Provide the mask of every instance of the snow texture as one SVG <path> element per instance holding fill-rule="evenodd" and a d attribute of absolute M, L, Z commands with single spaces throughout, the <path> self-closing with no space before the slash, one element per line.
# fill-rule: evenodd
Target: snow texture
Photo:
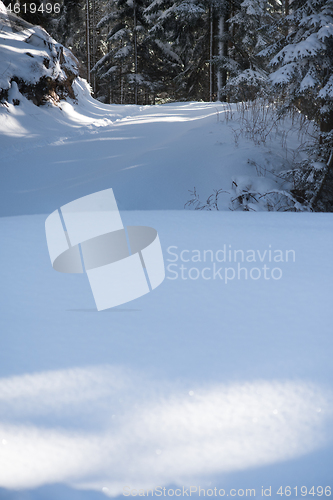
<path fill-rule="evenodd" d="M 333 408 L 331 352 L 332 348 L 330 294 L 332 275 L 330 256 L 333 248 L 331 215 L 327 214 L 261 214 L 173 211 L 130 211 L 122 213 L 124 224 L 155 226 L 159 231 L 167 270 L 165 282 L 152 293 L 123 306 L 98 313 L 85 276 L 56 273 L 50 265 L 44 234 L 45 215 L 0 218 L 2 294 L 0 373 L 0 483 L 7 498 L 23 500 L 42 497 L 64 499 L 60 484 L 73 496 L 75 489 L 83 490 L 78 498 L 96 499 L 95 495 L 123 496 L 124 487 L 150 489 L 160 485 L 169 488 L 196 485 L 205 488 L 255 488 L 259 497 L 262 485 L 272 486 L 272 498 L 279 498 L 276 493 L 280 485 L 329 485 L 331 477 Z M 245 269 L 262 268 L 265 263 L 270 270 L 279 267 L 283 273 L 282 279 L 245 279 Z M 244 251 L 252 259 L 241 262 L 243 279 L 237 280 L 237 262 L 228 262 L 228 249 Z M 286 250 L 294 250 L 295 256 L 286 262 Z M 225 245 L 227 262 L 221 261 Z M 269 251 L 278 261 L 270 262 Z M 236 268 L 236 278 L 232 279 L 232 268 Z"/>
<path fill-rule="evenodd" d="M 331 214 L 255 213 L 229 212 L 233 181 L 239 190 L 277 188 L 276 176 L 267 172 L 278 172 L 285 166 L 286 152 L 281 140 L 293 151 L 301 141 L 288 118 L 264 145 L 240 135 L 235 143 L 239 123 L 236 106 L 212 103 L 177 103 L 159 106 L 105 105 L 91 98 L 88 83 L 78 78 L 74 85 L 76 99 L 38 107 L 21 95 L 10 75 L 36 79 L 25 51 L 32 51 L 37 62 L 57 48 L 37 30 L 33 33 L 2 33 L 1 51 L 10 62 L 10 69 L 1 60 L 2 80 L 9 90 L 8 103 L 0 107 L 0 236 L 1 298 L 0 335 L 0 499 L 14 500 L 101 500 L 107 496 L 123 498 L 128 489 L 165 487 L 171 489 L 195 487 L 223 490 L 255 488 L 257 497 L 262 497 L 261 488 L 271 488 L 271 499 L 277 499 L 279 486 L 331 486 L 333 457 L 332 326 L 331 302 L 333 233 Z M 125 305 L 97 313 L 86 276 L 55 273 L 49 260 L 44 227 L 46 217 L 57 208 L 77 198 L 112 186 L 124 225 L 153 226 L 159 233 L 166 266 L 166 279 L 155 291 Z M 222 196 L 219 212 L 186 211 L 182 209 L 194 185 L 199 189 L 203 199 L 220 187 L 230 192 Z M 24 40 L 33 35 L 39 39 L 29 45 Z"/>

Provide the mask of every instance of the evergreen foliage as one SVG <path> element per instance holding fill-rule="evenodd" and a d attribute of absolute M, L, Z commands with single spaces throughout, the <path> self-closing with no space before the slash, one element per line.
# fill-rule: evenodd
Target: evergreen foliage
<path fill-rule="evenodd" d="M 261 52 L 262 55 L 270 57 L 270 65 L 273 70 L 270 77 L 274 92 L 278 94 L 285 107 L 295 106 L 310 119 L 314 119 L 319 123 L 323 131 L 331 130 L 333 125 L 333 0 L 295 0 L 292 4 L 292 13 L 282 18 L 271 27 L 271 31 L 276 28 L 279 35 L 276 41 Z"/>

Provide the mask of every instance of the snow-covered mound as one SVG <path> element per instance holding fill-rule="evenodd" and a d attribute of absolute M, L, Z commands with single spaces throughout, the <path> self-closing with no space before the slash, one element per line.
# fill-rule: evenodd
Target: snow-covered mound
<path fill-rule="evenodd" d="M 75 97 L 72 85 L 74 80 L 78 75 L 77 60 L 70 51 L 55 41 L 41 26 L 33 26 L 14 15 L 8 13 L 4 5 L 0 0 L 0 102 L 8 101 L 17 105 L 20 101 L 19 92 L 32 100 L 35 104 L 40 105 L 49 100 L 57 101 L 61 98 L 66 96 Z"/>

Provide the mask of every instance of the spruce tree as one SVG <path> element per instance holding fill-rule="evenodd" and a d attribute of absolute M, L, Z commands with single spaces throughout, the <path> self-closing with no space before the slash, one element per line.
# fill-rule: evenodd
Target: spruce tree
<path fill-rule="evenodd" d="M 275 95 L 279 96 L 287 108 L 295 106 L 310 119 L 315 119 L 320 125 L 322 131 L 330 131 L 333 127 L 333 0 L 295 0 L 292 4 L 292 11 L 275 25 L 275 29 L 279 34 L 278 39 L 260 54 L 271 57 L 270 65 L 274 69 L 270 77 L 274 90 Z"/>
<path fill-rule="evenodd" d="M 224 89 L 224 93 L 228 96 L 228 100 L 238 101 L 254 99 L 259 94 L 264 96 L 267 83 L 266 61 L 262 58 L 258 58 L 258 54 L 266 45 L 262 29 L 263 25 L 269 25 L 274 18 L 274 10 L 276 6 L 272 0 L 270 4 L 267 0 L 244 0 L 241 4 L 233 3 L 231 16 L 228 22 L 229 26 L 229 45 L 230 45 L 228 57 L 224 57 L 224 65 L 228 72 L 229 77 Z"/>
<path fill-rule="evenodd" d="M 151 69 L 149 43 L 147 36 L 147 19 L 144 13 L 146 6 L 146 0 L 116 0 L 107 4 L 104 15 L 97 26 L 102 32 L 103 56 L 98 60 L 93 69 L 96 74 L 101 86 L 100 98 L 106 102 L 127 103 L 149 103 L 156 90 L 156 86 Z"/>
<path fill-rule="evenodd" d="M 276 40 L 261 53 L 266 57 L 270 57 L 273 71 L 270 77 L 275 97 L 281 104 L 281 111 L 295 108 L 303 113 L 306 118 L 314 120 L 318 124 L 319 132 L 318 140 L 306 147 L 307 157 L 284 174 L 294 185 L 292 192 L 308 210 L 333 211 L 333 53 L 333 0 L 294 0 L 285 14 L 271 29 L 275 32 Z"/>
<path fill-rule="evenodd" d="M 174 64 L 174 69 L 177 73 L 170 84 L 173 97 L 178 100 L 211 100 L 213 91 L 212 86 L 212 50 L 213 40 L 211 36 L 212 32 L 212 3 L 208 0 L 154 0 L 147 10 L 149 13 L 154 12 L 156 17 L 149 34 L 154 34 L 165 46 L 165 58 Z"/>
<path fill-rule="evenodd" d="M 61 13 L 54 19 L 52 31 L 56 39 L 65 46 L 72 50 L 75 55 L 82 65 L 82 68 L 86 68 L 86 43 L 85 32 L 86 28 L 85 23 L 85 13 L 84 9 L 85 5 L 85 0 L 63 0 L 61 7 Z M 86 71 L 81 71 L 83 76 L 87 76 Z"/>

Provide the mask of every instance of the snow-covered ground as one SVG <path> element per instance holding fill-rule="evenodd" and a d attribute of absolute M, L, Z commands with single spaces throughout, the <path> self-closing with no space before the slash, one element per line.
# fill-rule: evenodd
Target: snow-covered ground
<path fill-rule="evenodd" d="M 153 292 L 130 303 L 97 313 L 86 275 L 67 275 L 55 272 L 50 265 L 44 234 L 45 214 L 1 218 L 1 305 L 0 400 L 0 498 L 21 499 L 101 498 L 104 494 L 122 496 L 125 486 L 134 489 L 198 487 L 223 489 L 232 497 L 231 489 L 255 489 L 257 497 L 261 497 L 261 488 L 272 488 L 272 498 L 276 498 L 279 487 L 332 486 L 333 435 L 332 342 L 331 286 L 332 221 L 330 214 L 290 214 L 170 211 L 126 211 L 121 213 L 124 224 L 147 225 L 158 228 L 167 269 L 165 281 Z M 243 249 L 245 258 L 239 278 L 233 250 Z M 221 262 L 225 249 L 227 262 Z"/>
<path fill-rule="evenodd" d="M 105 105 L 87 96 L 87 90 L 83 81 L 74 84 L 80 104 L 76 105 L 70 102 L 61 102 L 61 108 L 53 106 L 37 107 L 23 97 L 19 106 L 10 104 L 8 108 L 0 107 L 0 116 L 2 179 L 0 187 L 0 214 L 5 215 L 44 213 L 53 211 L 56 207 L 83 195 L 111 186 L 114 190 L 120 210 L 182 209 L 190 197 L 189 190 L 196 188 L 203 202 L 216 188 L 228 191 L 220 196 L 220 209 L 227 211 L 231 200 L 236 194 L 231 187 L 234 179 L 240 185 L 253 185 L 262 192 L 281 187 L 281 181 L 271 171 L 277 172 L 286 165 L 302 141 L 288 119 L 266 143 L 259 146 L 250 139 L 241 136 L 235 141 L 241 128 L 235 106 L 230 107 L 226 104 L 206 103 L 179 103 L 156 106 L 135 106 Z"/>
<path fill-rule="evenodd" d="M 68 50 L 56 42 L 41 28 L 25 24 L 14 16 L 8 18 L 5 7 L 0 0 L 0 94 L 3 102 L 0 106 L 0 159 L 2 166 L 0 189 L 0 215 L 9 215 L 45 213 L 55 210 L 54 201 L 61 205 L 73 199 L 108 186 L 113 186 L 120 210 L 182 209 L 191 198 L 194 187 L 202 203 L 216 190 L 222 190 L 218 203 L 219 209 L 237 208 L 233 202 L 243 191 L 264 193 L 289 187 L 278 177 L 279 171 L 289 169 L 292 160 L 301 158 L 300 145 L 309 138 L 306 134 L 299 134 L 299 120 L 288 117 L 274 126 L 275 116 L 263 102 L 249 108 L 221 103 L 177 103 L 155 106 L 105 105 L 91 98 L 87 84 L 79 78 L 71 83 L 77 72 L 76 61 Z M 43 81 L 38 103 L 48 101 L 47 105 L 38 107 L 20 93 L 33 94 L 31 87 Z M 249 206 L 251 210 L 267 210 L 266 198 L 257 196 L 256 201 L 250 195 Z M 59 101 L 58 96 L 67 89 L 72 97 Z"/>
<path fill-rule="evenodd" d="M 229 212 L 233 182 L 268 189 L 276 186 L 276 174 L 302 142 L 288 120 L 261 145 L 241 134 L 236 108 L 219 103 L 179 103 L 150 107 L 104 105 L 91 98 L 83 81 L 74 84 L 79 104 L 69 101 L 37 108 L 12 85 L 8 106 L 0 106 L 0 235 L 1 300 L 0 375 L 0 499 L 19 500 L 99 500 L 108 495 L 121 497 L 156 488 L 154 496 L 198 497 L 200 486 L 207 496 L 237 496 L 269 496 L 282 499 L 289 494 L 311 498 L 330 495 L 333 456 L 332 279 L 332 214 L 259 213 Z M 166 266 L 166 279 L 156 290 L 128 304 L 97 313 L 86 275 L 64 275 L 52 270 L 47 250 L 44 225 L 48 213 L 77 198 L 112 186 L 125 225 L 146 225 L 158 229 Z M 221 196 L 219 213 L 182 210 L 194 186 L 203 200 L 216 189 L 230 191 Z"/>

